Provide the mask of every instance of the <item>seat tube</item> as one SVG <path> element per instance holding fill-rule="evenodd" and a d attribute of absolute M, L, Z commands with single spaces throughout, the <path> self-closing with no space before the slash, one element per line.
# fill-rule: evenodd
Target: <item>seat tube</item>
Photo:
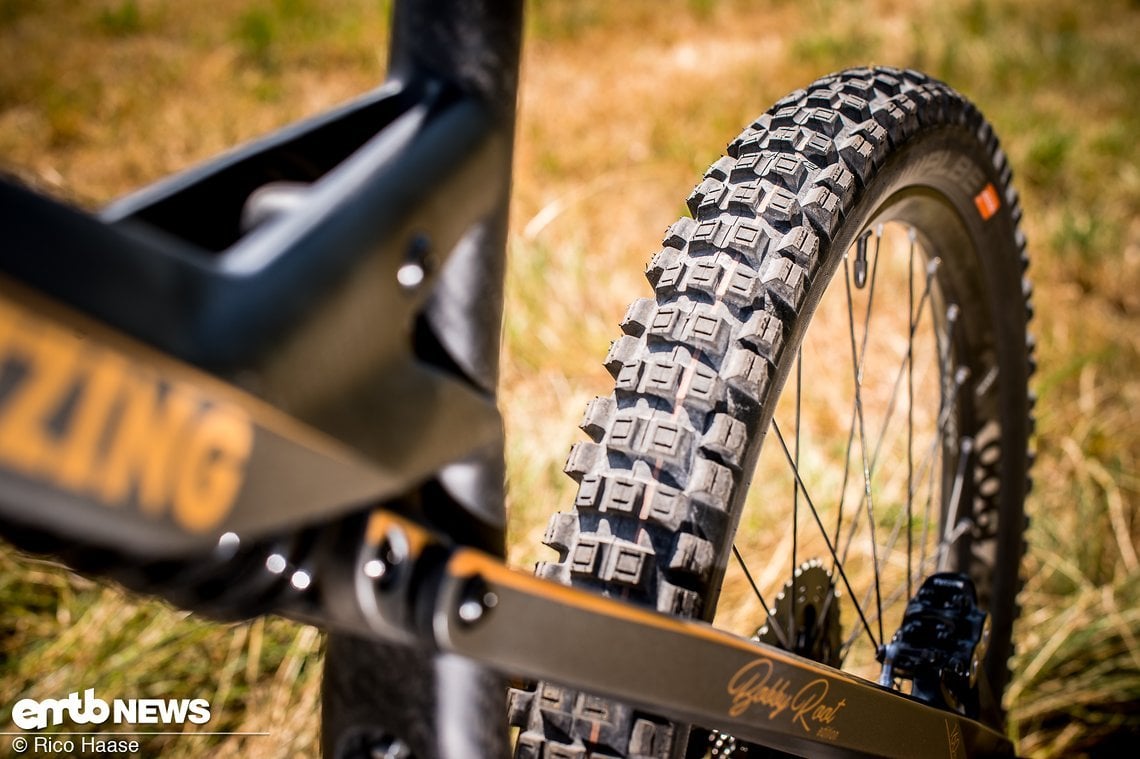
<path fill-rule="evenodd" d="M 505 145 L 501 163 L 486 177 L 485 192 L 497 195 L 493 211 L 466 231 L 455 250 L 449 254 L 415 330 L 416 356 L 466 380 L 493 398 L 498 382 L 512 152 L 522 27 L 522 0 L 398 0 L 394 9 L 388 77 L 401 81 L 436 80 L 480 101 L 490 110 Z M 439 757 L 504 756 L 508 753 L 504 679 L 468 660 L 419 648 L 375 643 L 335 633 L 328 640 L 323 696 L 324 755 L 344 759 L 373 756 L 377 750 L 399 755 L 406 749 L 421 759 Z M 460 541 L 500 556 L 505 554 L 504 454 L 501 438 L 493 448 L 445 468 L 418 493 L 425 515 Z"/>
<path fill-rule="evenodd" d="M 409 81 L 425 77 L 443 81 L 487 105 L 507 146 L 493 176 L 487 176 L 485 191 L 499 197 L 493 213 L 469 229 L 455 250 L 450 252 L 416 332 L 417 353 L 445 369 L 456 371 L 488 395 L 495 395 L 498 381 L 512 150 L 516 110 L 523 11 L 522 0 L 399 0 L 394 9 L 388 76 Z M 445 468 L 437 479 L 451 499 L 459 503 L 466 512 L 461 521 L 475 527 L 467 542 L 502 556 L 504 549 L 505 515 L 503 450 L 498 446 L 467 461 Z"/>

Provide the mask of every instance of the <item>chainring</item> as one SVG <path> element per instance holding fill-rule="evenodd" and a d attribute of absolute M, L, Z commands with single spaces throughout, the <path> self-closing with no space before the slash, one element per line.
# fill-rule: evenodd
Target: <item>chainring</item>
<path fill-rule="evenodd" d="M 840 666 L 842 640 L 839 613 L 838 593 L 830 573 L 817 558 L 797 567 L 793 580 L 788 581 L 775 599 L 771 617 L 757 630 L 755 638 L 761 642 L 836 668 Z"/>

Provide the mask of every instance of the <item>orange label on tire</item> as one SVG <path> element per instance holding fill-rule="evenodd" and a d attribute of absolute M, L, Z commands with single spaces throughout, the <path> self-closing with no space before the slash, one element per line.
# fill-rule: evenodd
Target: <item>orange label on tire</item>
<path fill-rule="evenodd" d="M 988 221 L 999 209 L 1001 205 L 1000 199 L 996 190 L 992 183 L 988 183 L 979 194 L 976 195 L 974 199 L 975 205 L 983 220 Z"/>

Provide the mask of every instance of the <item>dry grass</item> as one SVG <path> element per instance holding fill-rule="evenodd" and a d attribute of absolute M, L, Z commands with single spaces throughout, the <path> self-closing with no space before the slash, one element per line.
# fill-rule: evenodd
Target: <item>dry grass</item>
<path fill-rule="evenodd" d="M 530 9 L 519 127 L 502 389 L 508 431 L 512 562 L 522 567 L 545 555 L 538 543 L 549 512 L 570 503 L 573 484 L 559 472 L 585 401 L 610 387 L 600 362 L 627 302 L 649 292 L 640 274 L 663 229 L 683 211 L 681 199 L 728 139 L 778 97 L 830 70 L 871 62 L 924 68 L 970 94 L 995 124 L 1016 169 L 1033 256 L 1040 346 L 1038 456 L 1016 673 L 1008 704 L 1024 753 L 1035 756 L 1110 755 L 1140 731 L 1140 571 L 1137 567 L 1140 512 L 1140 170 L 1133 138 L 1140 133 L 1140 61 L 1135 48 L 1140 18 L 1129 2 L 921 0 L 762 2 L 583 2 L 535 0 Z M 152 0 L 93 0 L 71 3 L 0 0 L 0 167 L 62 196 L 93 206 L 252 135 L 341 101 L 381 78 L 386 14 L 375 2 L 338 2 L 336 14 L 317 0 L 163 3 Z M 314 755 L 320 646 L 311 630 L 277 620 L 238 626 L 216 626 L 4 551 L 0 556 L 0 710 L 24 695 L 50 695 L 79 682 L 102 693 L 212 698 L 217 729 L 268 731 L 272 736 L 241 742 L 188 738 L 148 746 L 148 755 L 287 756 Z"/>

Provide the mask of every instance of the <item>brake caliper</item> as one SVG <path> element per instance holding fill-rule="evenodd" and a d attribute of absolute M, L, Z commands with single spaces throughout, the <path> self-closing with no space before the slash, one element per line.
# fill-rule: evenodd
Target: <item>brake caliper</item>
<path fill-rule="evenodd" d="M 879 683 L 890 688 L 898 680 L 911 680 L 911 696 L 937 707 L 954 711 L 970 717 L 977 717 L 979 710 L 979 679 L 990 636 L 989 616 L 978 606 L 975 586 L 969 578 L 960 573 L 939 573 L 927 578 L 907 607 L 900 627 L 888 644 L 880 649 L 878 657 L 883 666 Z"/>

